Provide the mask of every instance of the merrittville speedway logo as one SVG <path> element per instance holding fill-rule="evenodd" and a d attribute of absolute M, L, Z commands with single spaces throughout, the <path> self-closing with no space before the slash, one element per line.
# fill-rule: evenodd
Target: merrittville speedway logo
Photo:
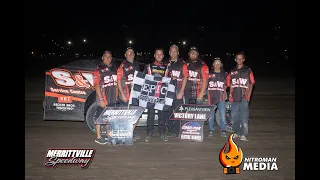
<path fill-rule="evenodd" d="M 83 168 L 87 168 L 93 159 L 95 153 L 95 149 L 50 149 L 47 151 L 46 158 L 46 162 L 44 163 L 45 167 L 51 168 L 55 168 L 59 165 L 77 165 Z"/>
<path fill-rule="evenodd" d="M 240 172 L 240 166 L 242 162 L 244 158 L 243 171 L 265 171 L 265 170 L 269 171 L 278 170 L 277 163 L 276 164 L 277 158 L 271 157 L 244 157 L 242 149 L 236 145 L 236 144 L 233 140 L 233 134 L 231 134 L 228 139 L 229 148 L 229 152 L 225 152 L 227 145 L 228 144 L 225 144 L 220 153 L 219 158 L 221 165 L 224 167 L 223 172 L 225 174 L 239 174 Z"/>

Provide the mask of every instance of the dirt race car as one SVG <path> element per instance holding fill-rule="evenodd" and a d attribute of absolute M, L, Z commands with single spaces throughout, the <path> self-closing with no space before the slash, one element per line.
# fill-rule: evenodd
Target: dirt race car
<path fill-rule="evenodd" d="M 44 120 L 56 120 L 79 121 L 84 121 L 90 130 L 95 133 L 96 132 L 93 120 L 94 115 L 96 112 L 97 104 L 95 103 L 96 93 L 93 84 L 93 73 L 96 67 L 101 63 L 101 59 L 88 60 L 87 58 L 82 60 L 78 60 L 59 67 L 51 69 L 45 72 L 46 76 L 45 81 L 45 95 L 43 103 L 44 115 Z M 140 118 L 137 126 L 146 126 L 147 118 L 147 111 L 146 109 Z M 117 67 L 124 61 L 121 59 L 112 59 Z M 227 118 L 230 117 L 230 104 L 227 102 Z M 216 113 L 216 120 L 219 125 L 219 113 Z M 156 114 L 155 119 L 155 126 L 158 122 L 158 118 Z M 105 134 L 105 127 L 102 127 L 102 134 Z M 146 65 L 141 64 L 141 69 Z M 228 127 L 229 130 L 232 127 Z"/>

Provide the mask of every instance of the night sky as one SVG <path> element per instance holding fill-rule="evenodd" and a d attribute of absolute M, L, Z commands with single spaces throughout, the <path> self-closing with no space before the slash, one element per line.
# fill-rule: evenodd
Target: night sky
<path fill-rule="evenodd" d="M 51 39 L 67 48 L 67 42 L 72 41 L 72 48 L 80 52 L 100 54 L 103 50 L 108 49 L 122 55 L 125 48 L 128 44 L 128 40 L 132 40 L 132 46 L 139 52 L 152 52 L 157 46 L 167 50 L 172 42 L 179 45 L 183 54 L 192 45 L 197 46 L 201 53 L 210 53 L 214 56 L 223 56 L 227 53 L 234 53 L 241 50 L 245 51 L 248 56 L 257 59 L 264 59 L 269 56 L 281 59 L 288 50 L 288 9 L 289 5 L 287 1 L 202 1 L 198 0 L 188 1 L 162 1 L 158 0 L 140 1 L 77 1 L 73 0 L 65 1 L 48 0 L 48 1 L 26 4 L 25 9 L 26 18 L 25 25 L 29 26 L 29 31 L 25 33 L 26 41 L 33 42 L 28 44 L 28 51 L 50 51 L 50 48 L 45 49 L 43 43 L 51 43 L 41 40 L 43 33 L 47 39 Z M 82 39 L 87 39 L 87 45 L 83 45 Z M 186 45 L 178 44 L 185 41 Z"/>

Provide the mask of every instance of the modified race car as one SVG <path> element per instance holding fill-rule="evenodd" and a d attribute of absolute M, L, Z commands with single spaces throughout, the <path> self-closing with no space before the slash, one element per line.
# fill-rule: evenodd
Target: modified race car
<path fill-rule="evenodd" d="M 93 73 L 96 67 L 101 63 L 101 59 L 95 59 L 93 60 L 87 59 L 78 60 L 59 67 L 51 69 L 45 72 L 45 95 L 43 103 L 44 115 L 44 120 L 56 120 L 79 121 L 84 121 L 90 130 L 95 133 L 96 132 L 93 119 L 96 112 L 97 104 L 95 103 L 96 93 L 93 84 Z M 146 109 L 140 118 L 137 126 L 146 126 L 147 118 L 147 111 Z M 117 59 L 113 58 L 113 63 L 118 67 L 124 59 Z M 216 113 L 216 118 L 218 125 L 220 122 L 218 113 Z M 155 126 L 158 122 L 158 118 L 156 114 L 155 119 Z M 105 134 L 105 127 L 102 127 L 102 133 Z M 140 64 L 141 69 L 146 65 L 141 63 Z M 227 110 L 230 109 L 228 102 L 227 104 Z M 229 112 L 227 116 L 229 116 Z"/>

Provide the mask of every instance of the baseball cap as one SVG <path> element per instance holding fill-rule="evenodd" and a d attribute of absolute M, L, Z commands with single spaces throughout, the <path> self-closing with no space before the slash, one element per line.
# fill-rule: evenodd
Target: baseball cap
<path fill-rule="evenodd" d="M 198 48 L 194 46 L 190 47 L 190 50 L 189 51 L 193 50 L 198 52 Z"/>
<path fill-rule="evenodd" d="M 135 50 L 131 47 L 127 47 L 125 51 L 126 51 L 130 49 L 134 51 Z"/>

